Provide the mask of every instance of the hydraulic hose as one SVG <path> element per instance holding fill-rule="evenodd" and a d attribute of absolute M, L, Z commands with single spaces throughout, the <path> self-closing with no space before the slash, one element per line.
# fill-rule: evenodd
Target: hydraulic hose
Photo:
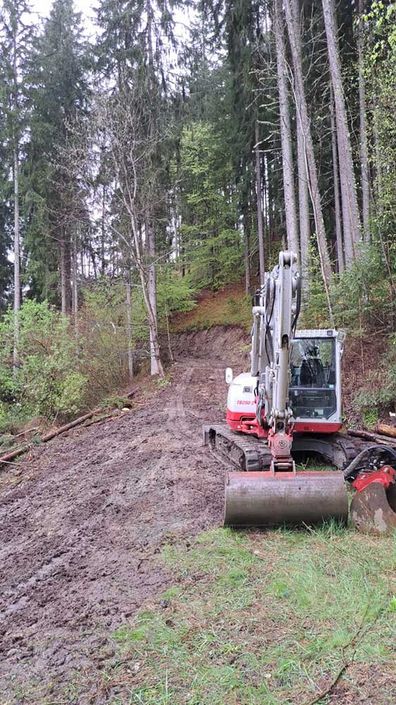
<path fill-rule="evenodd" d="M 376 451 L 387 452 L 392 458 L 392 464 L 396 465 L 396 450 L 390 446 L 378 444 L 370 446 L 362 450 L 349 464 L 344 470 L 344 477 L 345 481 L 352 482 L 355 478 L 359 471 L 363 469 L 360 465 L 363 459 Z M 365 465 L 364 468 L 366 472 L 369 472 L 371 468 Z M 368 463 L 370 462 L 369 458 L 365 461 Z"/>

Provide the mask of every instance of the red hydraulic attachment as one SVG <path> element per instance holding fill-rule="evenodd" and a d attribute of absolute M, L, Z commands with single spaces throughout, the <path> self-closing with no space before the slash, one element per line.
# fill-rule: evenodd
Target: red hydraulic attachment
<path fill-rule="evenodd" d="M 356 491 L 351 501 L 350 513 L 352 523 L 359 531 L 381 535 L 391 532 L 396 528 L 396 471 L 391 465 L 384 465 L 378 469 L 368 471 L 362 470 L 351 483 Z"/>
<path fill-rule="evenodd" d="M 357 492 L 361 492 L 369 485 L 373 483 L 382 484 L 386 491 L 390 486 L 396 482 L 396 471 L 391 465 L 384 465 L 379 470 L 367 472 L 361 472 L 352 483 L 352 485 Z"/>

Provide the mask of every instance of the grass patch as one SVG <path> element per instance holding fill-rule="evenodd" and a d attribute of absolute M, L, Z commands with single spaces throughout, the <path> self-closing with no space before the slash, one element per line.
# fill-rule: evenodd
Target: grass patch
<path fill-rule="evenodd" d="M 207 291 L 202 293 L 199 298 L 197 304 L 192 310 L 185 313 L 181 313 L 174 316 L 171 323 L 171 331 L 174 333 L 203 330 L 218 325 L 229 325 L 240 326 L 250 331 L 252 317 L 251 308 L 251 297 L 246 295 L 242 284 L 232 284 L 217 292 Z"/>
<path fill-rule="evenodd" d="M 361 669 L 381 668 L 384 673 L 392 672 L 395 652 L 396 612 L 395 584 L 396 538 L 377 539 L 364 537 L 332 523 L 314 532 L 281 530 L 264 533 L 219 529 L 201 534 L 192 545 L 166 546 L 161 557 L 176 579 L 175 583 L 131 623 L 120 628 L 113 635 L 117 653 L 116 661 L 104 674 L 104 686 L 110 705 L 293 705 L 305 703 L 330 681 L 346 661 Z M 376 696 L 376 705 L 391 702 L 384 691 Z M 351 674 L 348 681 L 350 688 L 358 687 Z"/>

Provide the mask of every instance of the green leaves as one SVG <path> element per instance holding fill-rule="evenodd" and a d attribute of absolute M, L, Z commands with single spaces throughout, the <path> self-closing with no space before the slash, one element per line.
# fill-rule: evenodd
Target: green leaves
<path fill-rule="evenodd" d="M 17 374 L 13 375 L 12 362 L 12 354 L 14 334 L 14 318 L 11 310 L 0 324 L 0 402 L 3 402 L 3 414 L 7 404 L 19 405 L 24 415 L 41 416 L 51 419 L 59 414 L 68 415 L 75 414 L 82 406 L 88 378 L 76 368 L 76 344 L 69 330 L 69 321 L 45 303 L 26 301 L 21 308 L 19 316 L 20 335 L 19 362 Z"/>
<path fill-rule="evenodd" d="M 209 286 L 216 288 L 239 278 L 242 272 L 242 239 L 236 227 L 237 217 L 237 191 L 232 187 L 233 177 L 231 156 L 225 148 L 220 135 L 210 122 L 197 121 L 186 125 L 183 129 L 181 139 L 180 169 L 181 175 L 180 185 L 182 204 L 182 223 L 180 230 L 188 270 L 192 281 L 198 288 Z"/>

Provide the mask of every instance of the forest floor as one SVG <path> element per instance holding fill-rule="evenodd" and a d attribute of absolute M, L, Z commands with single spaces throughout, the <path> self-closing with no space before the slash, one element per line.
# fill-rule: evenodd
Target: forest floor
<path fill-rule="evenodd" d="M 176 360 L 166 380 L 145 392 L 143 385 L 131 412 L 58 437 L 0 475 L 0 705 L 188 705 L 306 705 L 341 674 L 325 703 L 390 705 L 396 701 L 395 655 L 395 540 L 368 538 L 332 525 L 318 531 L 233 532 L 221 529 L 224 469 L 202 446 L 202 423 L 223 420 L 226 389 L 222 374 L 227 363 L 238 371 L 247 366 L 246 336 L 240 329 L 216 329 L 179 335 L 174 351 Z"/>

